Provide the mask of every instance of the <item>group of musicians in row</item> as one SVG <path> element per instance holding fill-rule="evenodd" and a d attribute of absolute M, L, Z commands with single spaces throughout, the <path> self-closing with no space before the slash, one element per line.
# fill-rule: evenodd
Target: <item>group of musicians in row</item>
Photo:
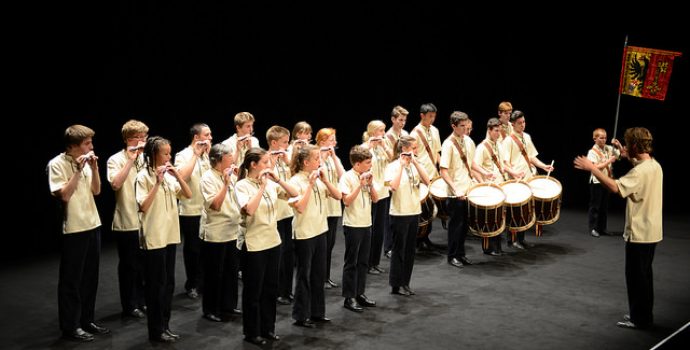
<path fill-rule="evenodd" d="M 472 124 L 466 113 L 455 111 L 449 116 L 453 133 L 441 144 L 438 128 L 433 126 L 438 109 L 431 103 L 420 106 L 420 122 L 409 134 L 404 128 L 409 111 L 397 105 L 392 111 L 390 129 L 379 119 L 369 122 L 361 144 L 349 150 L 350 170 L 346 171 L 336 152 L 336 131 L 331 128 L 320 129 L 311 144 L 312 128 L 307 122 L 298 122 L 291 133 L 282 126 L 273 126 L 266 132 L 267 150 L 262 149 L 253 134 L 254 117 L 248 112 L 238 113 L 234 119 L 236 134 L 221 143 L 213 144 L 211 130 L 207 124 L 195 124 L 190 130 L 191 143 L 172 158 L 171 142 L 159 136 L 148 137 L 148 126 L 134 119 L 123 124 L 122 135 L 125 147 L 107 160 L 107 179 L 117 196 L 112 231 L 116 231 L 119 259 L 118 274 L 123 315 L 147 318 L 150 341 L 174 342 L 180 337 L 170 329 L 171 305 L 174 286 L 176 248 L 184 235 L 185 290 L 192 299 L 202 294 L 203 317 L 220 323 L 242 313 L 245 341 L 260 345 L 280 338 L 275 333 L 276 304 L 293 304 L 292 316 L 297 326 L 313 328 L 315 323 L 331 321 L 326 316 L 324 288 L 338 287 L 329 274 L 338 221 L 341 216 L 346 246 L 341 289 L 345 308 L 357 312 L 377 304 L 365 295 L 366 275 L 385 272 L 379 267 L 382 250 L 391 251 L 389 279 L 392 294 L 407 296 L 416 294 L 410 287 L 421 212 L 420 187 L 440 175 L 454 195 L 448 204 L 448 264 L 459 268 L 472 263 L 465 255 L 464 243 L 468 231 L 466 194 L 473 182 L 529 179 L 535 172 L 535 166 L 549 172 L 554 168 L 541 162 L 531 137 L 525 131 L 525 116 L 508 102 L 500 103 L 497 117 L 488 120 L 486 138 L 477 147 L 468 135 Z M 94 323 L 95 296 L 97 287 L 101 224 L 93 197 L 101 192 L 98 159 L 93 150 L 93 129 L 75 124 L 64 131 L 66 150 L 48 163 L 50 191 L 64 204 L 63 244 L 58 291 L 60 327 L 65 338 L 86 342 L 111 331 Z M 485 250 L 486 254 L 501 255 L 500 235 Z M 514 247 L 523 250 L 524 232 L 507 238 Z M 243 278 L 242 311 L 237 308 L 239 268 Z"/>

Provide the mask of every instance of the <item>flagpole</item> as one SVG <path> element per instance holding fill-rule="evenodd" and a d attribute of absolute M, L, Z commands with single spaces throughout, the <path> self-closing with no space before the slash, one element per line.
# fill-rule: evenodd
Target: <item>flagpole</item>
<path fill-rule="evenodd" d="M 616 108 L 614 127 L 612 140 L 616 138 L 618 122 L 620 107 L 621 96 L 622 92 L 622 88 L 621 84 L 623 83 L 623 77 L 622 75 L 625 70 L 626 58 L 626 50 L 628 43 L 628 37 L 626 34 L 625 39 L 623 53 L 623 57 L 621 73 L 621 78 L 619 84 L 619 89 Z"/>

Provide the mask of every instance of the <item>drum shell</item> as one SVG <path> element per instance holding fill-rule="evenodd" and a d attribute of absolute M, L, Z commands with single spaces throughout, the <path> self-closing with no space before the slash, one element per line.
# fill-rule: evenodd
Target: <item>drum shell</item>
<path fill-rule="evenodd" d="M 504 182 L 500 185 L 504 192 L 508 193 L 506 185 L 518 183 L 523 184 L 530 192 L 530 196 L 522 201 L 513 203 L 504 202 L 504 206 L 506 211 L 506 225 L 508 229 L 516 231 L 525 231 L 532 227 L 536 223 L 536 218 L 534 210 L 534 200 L 528 183 L 520 180 L 511 180 Z"/>
<path fill-rule="evenodd" d="M 467 192 L 469 196 L 468 199 L 468 226 L 471 233 L 481 237 L 493 237 L 502 233 L 505 229 L 505 213 L 504 202 L 505 196 L 501 188 L 494 184 L 478 184 L 471 187 Z M 482 205 L 475 203 L 471 200 L 471 196 L 472 190 L 481 186 L 490 186 L 499 189 L 503 195 L 503 199 L 499 203 L 488 205 Z"/>
<path fill-rule="evenodd" d="M 533 195 L 535 216 L 536 216 L 536 223 L 543 225 L 551 224 L 555 222 L 559 219 L 562 196 L 562 185 L 558 180 L 552 177 L 547 178 L 546 176 L 541 175 L 539 176 L 535 176 L 529 180 L 530 184 L 537 179 L 546 179 L 556 183 L 560 189 L 558 193 L 548 197 L 540 197 L 534 193 Z"/>

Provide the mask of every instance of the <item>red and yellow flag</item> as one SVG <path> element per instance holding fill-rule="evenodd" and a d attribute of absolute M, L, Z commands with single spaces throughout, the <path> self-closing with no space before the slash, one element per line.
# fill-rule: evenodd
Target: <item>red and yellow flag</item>
<path fill-rule="evenodd" d="M 630 46 L 626 46 L 624 50 L 619 92 L 625 94 L 640 97 L 661 100 L 665 99 L 666 94 L 672 70 L 674 58 L 683 55 L 680 52 L 676 52 Z"/>

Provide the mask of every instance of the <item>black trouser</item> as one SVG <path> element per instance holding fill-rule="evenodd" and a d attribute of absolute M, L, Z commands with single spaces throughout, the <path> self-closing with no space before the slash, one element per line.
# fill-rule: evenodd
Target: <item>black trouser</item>
<path fill-rule="evenodd" d="M 355 227 L 343 226 L 345 242 L 345 248 L 342 287 L 342 297 L 351 298 L 364 294 L 366 283 L 366 278 L 369 266 L 368 262 L 370 254 L 371 236 L 371 227 Z"/>
<path fill-rule="evenodd" d="M 58 286 L 58 305 L 60 329 L 64 332 L 70 332 L 94 321 L 94 313 L 99 275 L 99 266 L 101 242 L 100 227 L 90 230 L 62 235 L 62 245 Z"/>
<path fill-rule="evenodd" d="M 237 308 L 238 290 L 238 277 L 239 253 L 236 247 L 237 240 L 233 240 L 226 242 L 212 242 L 202 241 L 201 250 L 203 256 L 202 261 L 204 272 L 204 282 L 203 289 L 202 310 L 203 314 L 228 315 L 232 313 L 233 309 Z"/>
<path fill-rule="evenodd" d="M 500 252 L 502 251 L 501 244 L 501 238 L 500 233 L 499 235 L 489 238 L 489 246 L 485 250 L 483 246 L 483 251 L 487 253 L 489 253 L 493 251 L 496 252 Z"/>
<path fill-rule="evenodd" d="M 655 251 L 656 243 L 638 243 L 626 242 L 626 258 L 625 271 L 629 306 L 631 321 L 637 325 L 643 327 L 651 325 L 653 321 L 653 304 L 654 300 L 653 283 L 653 272 L 652 265 Z"/>
<path fill-rule="evenodd" d="M 393 245 L 390 265 L 389 282 L 390 286 L 394 287 L 409 286 L 414 263 L 416 246 L 416 239 L 419 215 L 411 215 L 409 216 L 391 216 L 392 232 Z"/>
<path fill-rule="evenodd" d="M 378 266 L 380 263 L 383 243 L 385 239 L 386 231 L 390 231 L 390 217 L 389 213 L 390 207 L 390 197 L 379 199 L 376 203 L 372 203 L 371 214 L 372 212 L 372 223 L 371 246 L 369 260 L 369 267 Z"/>
<path fill-rule="evenodd" d="M 143 254 L 139 246 L 139 232 L 138 231 L 126 231 L 113 233 L 116 237 L 119 261 L 118 264 L 118 272 L 120 299 L 123 312 L 128 313 L 137 308 L 141 309 L 145 304 L 144 279 L 144 259 Z"/>
<path fill-rule="evenodd" d="M 187 279 L 185 283 L 185 290 L 189 290 L 193 288 L 199 289 L 203 282 L 203 274 L 202 265 L 200 260 L 201 240 L 199 236 L 200 222 L 201 216 L 184 216 L 180 215 L 179 217 L 180 229 L 184 240 L 183 245 L 183 251 L 184 263 Z"/>
<path fill-rule="evenodd" d="M 455 258 L 459 259 L 465 256 L 465 241 L 468 230 L 468 221 L 467 202 L 466 200 L 450 199 L 448 203 L 450 218 L 448 225 L 448 254 L 447 259 L 449 261 Z"/>
<path fill-rule="evenodd" d="M 175 282 L 175 276 L 176 244 L 171 244 L 163 248 L 147 250 L 143 250 L 145 262 L 145 284 L 147 311 L 147 318 L 149 338 L 158 338 L 165 330 L 169 329 L 169 324 L 171 316 L 171 306 Z"/>
<path fill-rule="evenodd" d="M 525 231 L 518 231 L 520 232 L 516 232 L 516 238 L 517 242 L 524 242 L 525 240 Z M 509 229 L 508 231 L 507 229 L 507 242 L 512 243 L 514 242 L 512 238 L 512 234 Z"/>
<path fill-rule="evenodd" d="M 242 247 L 241 256 L 243 275 L 243 284 L 244 288 L 242 294 L 243 322 L 243 334 L 248 337 L 264 336 L 275 331 L 276 309 L 276 302 L 278 286 L 278 268 L 280 256 L 280 246 L 260 251 L 247 251 L 246 244 Z"/>
<path fill-rule="evenodd" d="M 312 317 L 325 317 L 325 299 L 324 286 L 326 275 L 326 245 L 327 241 L 325 232 L 309 239 L 295 240 L 295 250 L 297 258 L 297 278 L 295 292 L 295 300 L 293 306 L 292 316 L 294 320 L 302 321 Z"/>
<path fill-rule="evenodd" d="M 340 217 L 328 217 L 327 220 L 328 224 L 327 239 L 326 264 L 326 280 L 331 280 L 331 275 L 330 271 L 331 269 L 331 261 L 332 253 L 335 243 L 336 239 L 336 235 L 338 224 Z"/>
<path fill-rule="evenodd" d="M 589 231 L 596 229 L 600 233 L 605 233 L 607 228 L 607 216 L 609 195 L 609 191 L 600 184 L 591 183 L 590 186 L 590 198 L 588 214 Z"/>
<path fill-rule="evenodd" d="M 277 226 L 282 242 L 280 250 L 280 255 L 278 289 L 278 296 L 284 297 L 286 298 L 293 293 L 293 283 L 295 264 L 295 254 L 292 233 L 292 216 L 278 221 Z"/>

